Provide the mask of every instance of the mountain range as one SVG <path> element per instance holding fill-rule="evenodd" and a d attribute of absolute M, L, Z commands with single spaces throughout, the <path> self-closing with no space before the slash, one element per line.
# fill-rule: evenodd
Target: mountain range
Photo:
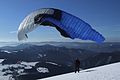
<path fill-rule="evenodd" d="M 36 43 L 28 43 L 20 44 L 16 46 L 6 46 L 0 47 L 0 59 L 4 59 L 5 60 L 0 63 L 3 65 L 9 65 L 18 64 L 20 61 L 20 65 L 23 62 L 29 63 L 32 62 L 37 62 L 35 65 L 28 69 L 25 68 L 25 66 L 18 69 L 24 69 L 23 73 L 27 73 L 26 75 L 22 75 L 19 77 L 23 80 L 27 80 L 29 78 L 32 80 L 46 77 L 60 74 L 67 73 L 74 71 L 74 62 L 76 58 L 79 58 L 81 65 L 80 64 L 81 69 L 86 69 L 103 65 L 112 63 L 119 62 L 120 60 L 120 43 L 106 43 L 102 44 L 88 43 L 68 42 L 54 42 L 40 43 L 34 42 Z M 40 73 L 40 72 L 36 70 L 41 67 L 49 70 L 49 72 L 47 73 Z M 4 71 L 8 70 L 9 69 L 4 69 Z M 31 76 L 32 74 L 32 78 Z M 39 76 L 40 75 L 42 76 Z"/>

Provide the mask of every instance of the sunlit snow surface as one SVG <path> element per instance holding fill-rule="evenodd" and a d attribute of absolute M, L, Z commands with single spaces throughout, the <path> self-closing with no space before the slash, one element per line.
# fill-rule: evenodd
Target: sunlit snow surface
<path fill-rule="evenodd" d="M 80 71 L 80 73 L 70 73 L 61 75 L 48 78 L 40 79 L 37 80 L 120 80 L 120 62 L 118 63 L 116 63 L 108 65 L 98 67 L 85 70 Z"/>

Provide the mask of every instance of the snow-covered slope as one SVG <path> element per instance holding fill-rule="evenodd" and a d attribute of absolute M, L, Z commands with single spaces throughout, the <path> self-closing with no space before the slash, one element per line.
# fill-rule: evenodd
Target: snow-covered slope
<path fill-rule="evenodd" d="M 98 67 L 85 70 L 80 71 L 80 73 L 70 73 L 57 76 L 48 78 L 40 79 L 38 80 L 120 80 L 120 62 L 118 63 L 116 63 L 108 65 Z"/>
<path fill-rule="evenodd" d="M 18 71 L 19 75 L 26 74 L 28 73 L 23 72 L 25 68 L 26 69 L 31 69 L 33 65 L 34 67 L 36 63 L 37 64 L 39 62 L 21 62 L 21 64 L 16 64 L 6 65 L 2 65 L 1 62 L 5 59 L 0 59 L 0 80 L 9 80 L 9 76 L 12 76 L 12 74 L 9 74 L 5 76 L 4 74 L 9 73 L 14 73 L 10 70 L 9 69 L 10 67 L 18 69 Z M 45 69 L 44 71 L 45 68 L 37 68 L 40 70 L 37 72 L 44 73 L 45 73 Z M 2 71 L 5 70 L 6 69 L 6 71 Z M 20 69 L 19 70 L 19 68 L 20 68 Z M 47 69 L 47 68 L 46 67 L 46 69 Z M 8 69 L 8 70 L 7 71 L 7 69 Z"/>

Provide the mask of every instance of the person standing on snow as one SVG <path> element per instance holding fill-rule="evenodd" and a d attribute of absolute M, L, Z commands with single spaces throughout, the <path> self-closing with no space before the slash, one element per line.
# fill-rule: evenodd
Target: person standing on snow
<path fill-rule="evenodd" d="M 78 74 L 80 70 L 80 60 L 77 58 L 75 61 L 75 74 L 78 70 Z"/>

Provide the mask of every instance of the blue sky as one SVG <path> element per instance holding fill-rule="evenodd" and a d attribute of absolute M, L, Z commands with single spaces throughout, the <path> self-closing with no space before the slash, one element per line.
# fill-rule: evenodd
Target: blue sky
<path fill-rule="evenodd" d="M 105 36 L 107 42 L 110 41 L 120 42 L 120 0 L 68 0 L 70 1 L 66 0 L 0 0 L 0 41 L 6 41 L 4 42 L 14 41 L 18 41 L 16 32 L 19 26 L 19 25 L 24 18 L 26 16 L 33 11 L 37 9 L 48 7 L 57 8 L 63 10 L 72 14 L 80 18 L 88 23 L 95 29 Z M 29 38 L 27 41 L 31 41 L 33 42 L 38 41 L 36 42 L 40 41 L 44 42 L 45 41 L 80 41 L 84 42 L 84 41 L 76 39 L 76 40 L 67 39 L 61 36 L 59 32 L 53 28 L 43 27 L 39 28 L 28 34 Z"/>

